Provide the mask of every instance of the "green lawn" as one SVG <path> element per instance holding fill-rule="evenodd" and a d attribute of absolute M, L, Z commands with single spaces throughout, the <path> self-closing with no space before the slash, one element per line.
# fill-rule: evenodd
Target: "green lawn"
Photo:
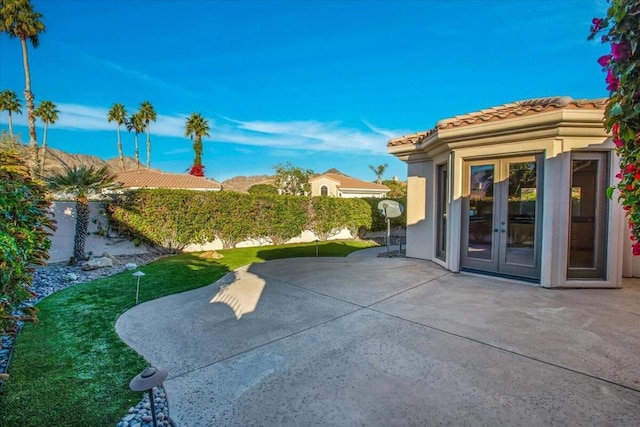
<path fill-rule="evenodd" d="M 115 320 L 135 303 L 135 282 L 129 271 L 117 275 L 74 286 L 54 294 L 40 302 L 39 322 L 25 325 L 18 338 L 9 371 L 10 377 L 0 394 L 0 426 L 114 426 L 130 407 L 136 404 L 143 395 L 129 391 L 128 382 L 146 366 L 145 361 L 119 339 L 114 329 Z M 140 302 L 208 285 L 240 266 L 272 259 L 315 256 L 316 244 L 312 244 L 244 248 L 218 251 L 225 257 L 218 260 L 200 258 L 198 254 L 183 254 L 165 258 L 140 268 L 146 275 L 141 281 Z M 354 251 L 371 245 L 365 242 L 320 242 L 319 250 L 320 256 L 345 256 Z"/>

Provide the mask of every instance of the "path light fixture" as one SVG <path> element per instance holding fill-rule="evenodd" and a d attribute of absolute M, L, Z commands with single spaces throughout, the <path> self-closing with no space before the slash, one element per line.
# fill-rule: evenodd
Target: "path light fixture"
<path fill-rule="evenodd" d="M 148 392 L 151 408 L 153 426 L 157 427 L 153 389 L 155 387 L 161 386 L 163 381 L 167 378 L 169 372 L 165 369 L 150 366 L 143 371 L 131 380 L 129 385 L 131 390 L 137 392 L 142 392 L 146 391 Z"/>
<path fill-rule="evenodd" d="M 315 239 L 316 247 L 316 257 L 320 256 L 319 255 L 319 239 L 317 238 Z"/>
<path fill-rule="evenodd" d="M 136 306 L 138 304 L 139 294 L 139 290 L 140 278 L 145 275 L 144 273 L 140 271 L 137 271 L 132 274 L 132 275 L 137 278 L 136 291 L 136 297 L 135 302 Z"/>

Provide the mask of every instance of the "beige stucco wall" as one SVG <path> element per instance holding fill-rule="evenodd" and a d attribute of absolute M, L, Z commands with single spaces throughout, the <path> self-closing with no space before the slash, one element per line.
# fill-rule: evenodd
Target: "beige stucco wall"
<path fill-rule="evenodd" d="M 322 186 L 328 186 L 328 196 L 339 197 L 337 187 L 337 182 L 328 178 L 319 178 L 312 181 L 310 181 L 311 191 L 311 196 L 320 196 L 321 194 L 320 190 Z"/>

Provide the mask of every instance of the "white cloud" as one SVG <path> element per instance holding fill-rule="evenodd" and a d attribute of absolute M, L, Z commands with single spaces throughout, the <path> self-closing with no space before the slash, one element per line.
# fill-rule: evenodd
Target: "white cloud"
<path fill-rule="evenodd" d="M 299 152 L 347 152 L 356 150 L 376 154 L 386 154 L 386 143 L 389 138 L 411 132 L 404 130 L 392 130 L 379 128 L 364 120 L 362 128 L 344 126 L 341 122 L 299 121 L 280 122 L 258 121 L 243 121 L 230 118 L 222 118 L 216 122 L 214 119 L 209 119 L 211 137 L 204 140 L 258 147 L 268 147 Z M 107 122 L 108 109 L 75 104 L 58 104 L 59 114 L 58 120 L 53 126 L 59 129 L 82 131 L 115 131 L 115 124 Z M 184 131 L 185 122 L 188 115 L 184 114 L 170 115 L 158 115 L 156 122 L 151 124 L 151 135 L 157 136 L 185 138 Z M 15 117 L 14 124 L 26 126 L 26 114 Z"/>

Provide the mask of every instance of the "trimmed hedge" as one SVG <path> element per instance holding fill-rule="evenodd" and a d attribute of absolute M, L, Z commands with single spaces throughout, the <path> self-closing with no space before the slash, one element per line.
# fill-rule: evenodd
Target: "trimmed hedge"
<path fill-rule="evenodd" d="M 117 196 L 108 204 L 107 211 L 113 226 L 127 236 L 170 252 L 178 252 L 190 244 L 203 244 L 220 238 L 224 248 L 232 248 L 241 241 L 252 239 L 265 239 L 272 244 L 281 244 L 307 230 L 314 232 L 320 239 L 326 240 L 345 228 L 357 237 L 361 230 L 385 230 L 384 218 L 377 212 L 377 203 L 381 200 L 350 199 L 318 197 L 255 195 L 232 192 L 201 192 L 185 190 L 156 190 L 135 190 Z"/>

